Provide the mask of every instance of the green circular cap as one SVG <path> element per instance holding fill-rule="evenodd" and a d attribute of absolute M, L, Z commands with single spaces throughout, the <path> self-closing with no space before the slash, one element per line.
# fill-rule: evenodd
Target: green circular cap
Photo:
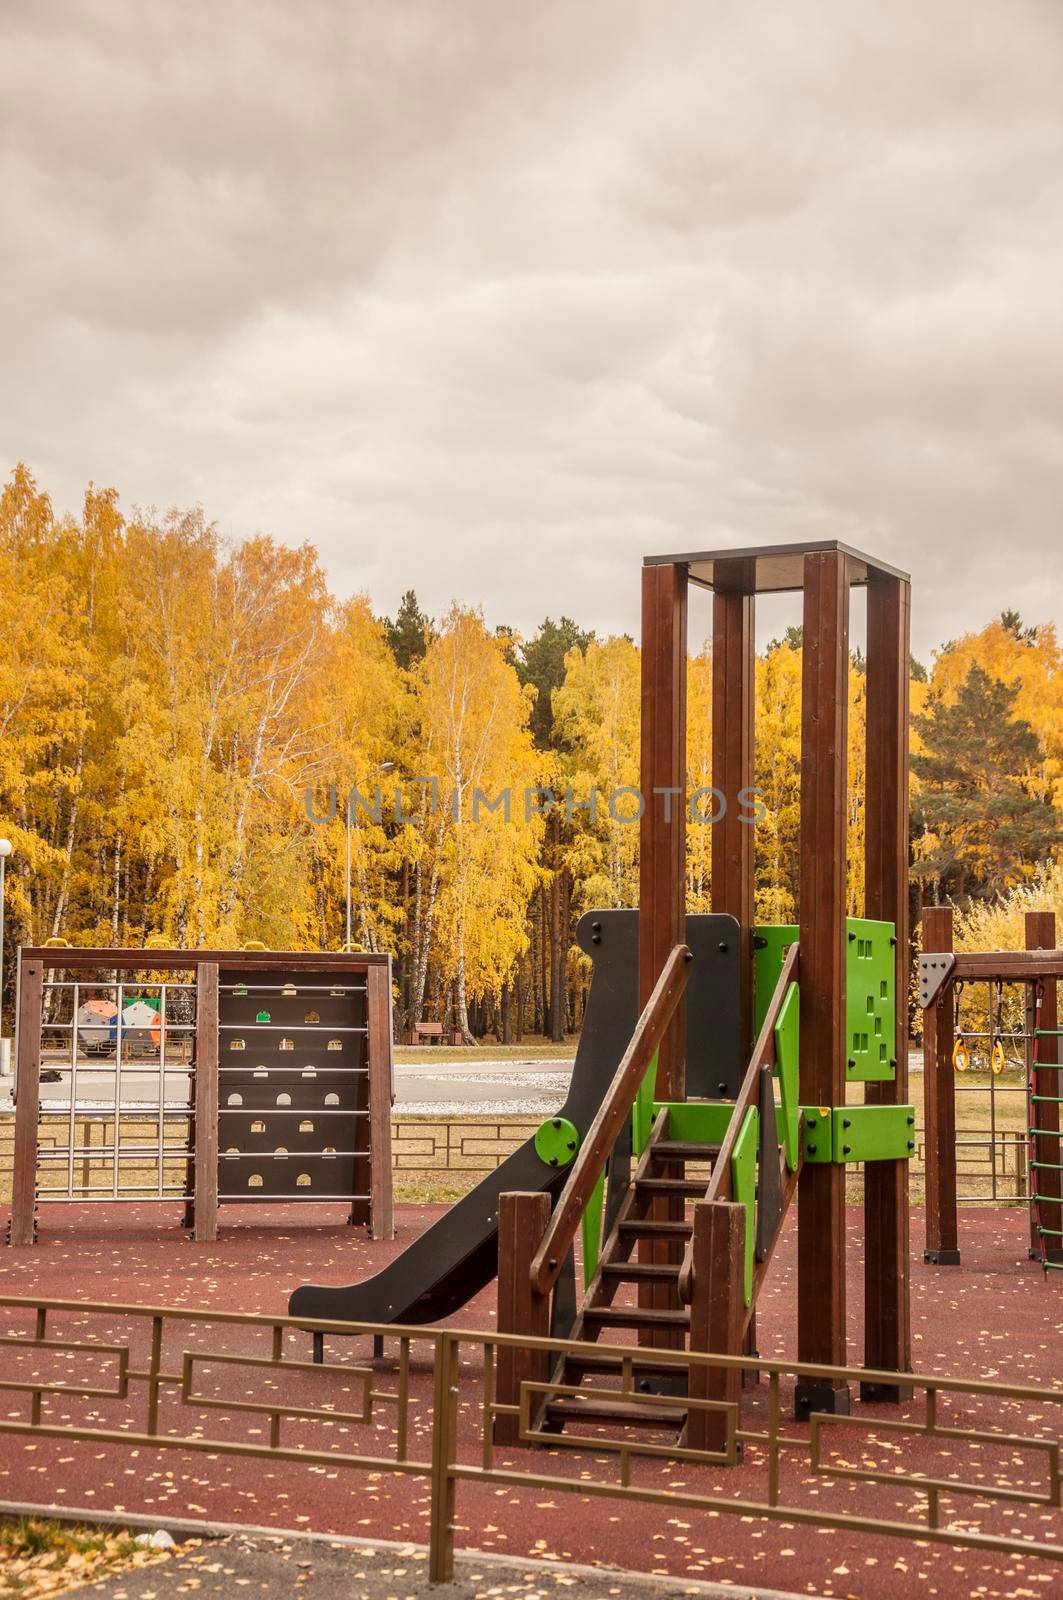
<path fill-rule="evenodd" d="M 579 1133 L 572 1122 L 562 1117 L 554 1117 L 543 1122 L 534 1136 L 535 1152 L 546 1165 L 557 1167 L 562 1167 L 570 1163 L 574 1158 L 579 1146 Z"/>

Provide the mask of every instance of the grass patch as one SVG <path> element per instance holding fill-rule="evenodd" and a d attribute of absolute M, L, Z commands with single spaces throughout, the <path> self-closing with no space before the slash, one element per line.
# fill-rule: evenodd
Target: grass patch
<path fill-rule="evenodd" d="M 138 1547 L 134 1535 L 125 1530 L 67 1525 L 54 1521 L 30 1518 L 0 1521 L 0 1597 L 33 1600 L 92 1582 L 125 1567 L 142 1566 L 162 1558 L 166 1553 Z"/>

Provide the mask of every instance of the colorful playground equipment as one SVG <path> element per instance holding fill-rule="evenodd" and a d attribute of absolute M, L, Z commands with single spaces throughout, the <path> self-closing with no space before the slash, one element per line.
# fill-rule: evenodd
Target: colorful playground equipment
<path fill-rule="evenodd" d="M 926 1261 L 940 1265 L 960 1264 L 958 1206 L 973 1197 L 958 1194 L 958 1152 L 966 1142 L 957 1136 L 956 1095 L 982 1092 L 988 1096 L 991 1114 L 990 1141 L 993 1199 L 996 1191 L 996 1100 L 1002 1091 L 992 1081 L 1006 1061 L 1006 1045 L 1022 1044 L 1023 1083 L 1009 1092 L 1023 1095 L 1023 1126 L 1015 1141 L 1026 1148 L 1026 1195 L 1030 1216 L 1030 1256 L 1047 1271 L 1063 1269 L 1063 1134 L 1060 1127 L 1061 1096 L 1057 984 L 1063 973 L 1063 951 L 1056 949 L 1055 917 L 1051 912 L 1029 912 L 1026 917 L 1026 951 L 954 952 L 952 908 L 934 907 L 923 912 L 923 951 L 919 962 L 920 1002 L 924 1015 L 924 1080 L 926 1147 Z M 986 985 L 988 1030 L 973 1030 L 962 1025 L 961 1000 L 965 988 Z M 1024 1019 L 1021 1030 L 1003 1024 L 1004 989 L 1021 985 Z M 970 1073 L 979 1047 L 990 1074 L 983 1091 L 956 1084 L 956 1073 Z"/>
<path fill-rule="evenodd" d="M 344 1200 L 352 1224 L 365 1224 L 375 1239 L 393 1236 L 390 1114 L 392 1097 L 390 956 L 298 952 L 72 948 L 54 945 L 20 950 L 11 1243 L 32 1244 L 40 1203 L 185 1201 L 187 1222 L 197 1239 L 215 1239 L 219 1204 Z M 42 1076 L 60 1088 L 42 1099 Z"/>
<path fill-rule="evenodd" d="M 498 1352 L 496 1399 L 519 1409 L 496 1418 L 499 1442 L 556 1441 L 574 1426 L 674 1426 L 689 1447 L 718 1447 L 738 1408 L 740 1369 L 694 1367 L 690 1394 L 669 1388 L 675 1370 L 653 1356 L 661 1347 L 739 1355 L 754 1349 L 756 1303 L 791 1199 L 798 1193 L 798 1359 L 827 1369 L 846 1365 L 845 1169 L 861 1162 L 865 1176 L 865 1398 L 896 1403 L 908 1392 L 895 1375 L 910 1370 L 907 1162 L 914 1147 L 914 1109 L 907 1100 L 906 996 L 909 583 L 903 574 L 832 541 L 812 545 L 650 558 L 643 569 L 640 911 L 591 913 L 580 924 L 580 944 L 595 960 L 591 993 L 569 1101 L 526 1145 L 381 1275 L 352 1287 L 303 1286 L 291 1297 L 292 1316 L 425 1321 L 457 1308 L 497 1272 L 500 1332 L 571 1336 L 586 1350 L 551 1367 L 549 1355 L 511 1345 Z M 739 796 L 754 786 L 754 619 L 756 594 L 791 590 L 803 595 L 800 917 L 794 927 L 764 928 L 754 924 L 753 829 Z M 688 918 L 685 909 L 685 804 L 663 803 L 686 794 L 687 591 L 692 583 L 713 593 L 713 786 L 728 802 L 712 833 L 713 915 Z M 846 810 L 849 598 L 853 585 L 867 589 L 866 918 L 846 919 Z M 848 1411 L 849 1387 L 828 1373 L 796 1387 L 797 1416 Z M 578 1298 L 573 1261 L 577 1234 L 582 1238 L 584 1292 Z M 642 1350 L 636 1359 L 609 1344 L 634 1333 Z M 863 1083 L 863 1103 L 847 1104 L 849 1082 Z"/>

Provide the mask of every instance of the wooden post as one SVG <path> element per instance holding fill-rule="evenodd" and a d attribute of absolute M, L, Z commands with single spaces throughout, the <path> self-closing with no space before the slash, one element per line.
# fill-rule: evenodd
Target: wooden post
<path fill-rule="evenodd" d="M 194 1228 L 193 1237 L 198 1242 L 214 1242 L 218 1227 L 219 1093 L 218 963 L 204 962 L 197 967 L 196 1027 Z"/>
<path fill-rule="evenodd" d="M 551 1205 L 548 1193 L 507 1192 L 499 1195 L 498 1218 L 498 1299 L 497 1324 L 499 1332 L 545 1338 L 549 1336 L 549 1297 L 532 1288 L 532 1262 L 549 1222 Z M 549 1375 L 550 1352 L 507 1346 L 498 1348 L 496 1370 L 496 1400 L 503 1404 L 518 1405 L 523 1381 L 545 1381 Z M 519 1417 L 503 1413 L 495 1418 L 494 1435 L 496 1445 L 517 1445 L 520 1441 Z"/>
<path fill-rule="evenodd" d="M 724 815 L 712 825 L 711 851 L 713 912 L 734 915 L 741 929 L 740 999 L 741 1033 L 744 1056 L 753 1044 L 752 927 L 754 915 L 754 832 L 749 808 L 743 808 L 738 796 L 754 786 L 755 628 L 755 562 L 748 561 L 718 562 L 714 570 L 712 665 L 712 780 L 714 788 L 725 797 Z"/>
<path fill-rule="evenodd" d="M 841 1107 L 845 1101 L 845 976 L 846 836 L 849 574 L 847 556 L 841 551 L 808 553 L 804 560 L 799 938 L 801 955 L 800 1096 L 803 1104 Z M 799 1181 L 798 1228 L 798 1359 L 803 1362 L 840 1366 L 846 1365 L 845 1166 L 833 1163 L 805 1163 Z M 850 1392 L 844 1383 L 824 1380 L 798 1383 L 794 1396 L 799 1419 L 812 1411 L 847 1412 Z"/>
<path fill-rule="evenodd" d="M 1029 1169 L 1029 1193 L 1037 1192 L 1045 1197 L 1040 1206 L 1042 1224 L 1049 1229 L 1063 1229 L 1063 1174 L 1056 1165 L 1063 1160 L 1063 1141 L 1058 1136 L 1060 1125 L 1060 1106 L 1050 1098 L 1046 1100 L 1035 1099 L 1031 1106 L 1031 1125 L 1042 1131 L 1033 1141 L 1033 1158 L 1051 1165 Z M 1043 1038 L 1037 1041 L 1038 1065 L 1031 1070 L 1034 1096 L 1059 1096 L 1060 1084 L 1058 1038 Z M 1027 912 L 1025 919 L 1025 941 L 1027 949 L 1056 949 L 1056 916 L 1051 912 Z M 1038 1235 L 1035 1207 L 1030 1204 L 1031 1258 L 1063 1263 L 1063 1238 L 1049 1234 L 1043 1238 Z M 1044 992 L 1040 1010 L 1040 1026 L 1046 1030 L 1058 1027 L 1057 980 L 1044 979 Z M 1032 991 L 1027 1006 L 1033 1016 Z"/>
<path fill-rule="evenodd" d="M 755 888 L 755 834 L 749 807 L 740 800 L 755 784 L 755 612 L 756 562 L 748 560 L 718 561 L 714 568 L 712 663 L 712 784 L 724 801 L 723 815 L 712 825 L 711 850 L 712 911 L 736 917 L 740 929 L 739 1008 L 743 1065 L 753 1045 L 753 935 Z M 743 1349 L 751 1355 L 756 1351 L 756 1310 L 750 1315 Z M 748 1385 L 757 1379 L 752 1370 L 742 1375 Z"/>
<path fill-rule="evenodd" d="M 642 585 L 641 730 L 640 781 L 643 809 L 640 827 L 639 950 L 639 1007 L 644 1007 L 673 948 L 685 940 L 686 713 L 688 572 L 685 563 L 644 566 Z M 681 1003 L 659 1048 L 655 1093 L 659 1099 L 677 1100 L 685 1098 L 685 1004 Z M 638 1304 L 643 1308 L 677 1309 L 678 1299 L 674 1282 L 639 1283 Z M 638 1261 L 666 1263 L 678 1260 L 673 1242 L 647 1239 L 638 1241 Z M 656 1221 L 679 1220 L 683 1203 L 670 1197 L 655 1197 L 648 1214 Z M 675 1330 L 644 1328 L 637 1334 L 641 1344 L 675 1346 L 682 1342 Z"/>
<path fill-rule="evenodd" d="M 28 959 L 21 962 L 17 1018 L 16 1065 L 16 1101 L 10 1241 L 14 1247 L 34 1244 L 40 1086 L 40 1067 L 43 985 L 43 964 L 37 959 Z"/>
<path fill-rule="evenodd" d="M 896 998 L 895 1075 L 892 1081 L 866 1084 L 866 1104 L 905 1104 L 908 1099 L 908 972 L 909 944 L 908 795 L 909 739 L 910 585 L 900 578 L 871 581 L 867 591 L 865 843 L 866 917 L 894 923 L 896 936 L 894 977 Z M 909 1161 L 875 1161 L 865 1164 L 865 1296 L 864 1363 L 869 1369 L 911 1371 Z M 907 1386 L 861 1385 L 862 1398 L 898 1403 L 912 1394 Z"/>
<path fill-rule="evenodd" d="M 672 949 L 685 941 L 685 902 L 687 568 L 683 563 L 644 566 L 642 590 L 641 789 L 644 805 L 640 826 L 639 1008 L 646 1003 Z M 680 1009 L 660 1051 L 656 1089 L 660 1099 L 682 1099 L 684 1092 L 684 1007 Z"/>
<path fill-rule="evenodd" d="M 391 1156 L 392 1052 L 391 957 L 385 965 L 371 965 L 367 974 L 367 1007 L 370 1127 L 369 1146 L 370 1181 L 370 1237 L 374 1239 L 394 1239 L 393 1186 Z"/>
<path fill-rule="evenodd" d="M 737 1356 L 742 1353 L 745 1207 L 728 1201 L 695 1204 L 693 1212 L 692 1264 L 689 1351 Z M 741 1395 L 741 1369 L 690 1364 L 688 1388 L 690 1399 L 723 1402 L 735 1406 L 735 1426 Z M 692 1406 L 688 1413 L 684 1445 L 690 1449 L 723 1451 L 727 1434 L 726 1412 Z"/>
<path fill-rule="evenodd" d="M 923 1012 L 924 1064 L 925 1230 L 924 1261 L 941 1265 L 959 1265 L 957 1197 L 955 1079 L 952 1058 L 954 1044 L 953 985 L 946 982 L 936 1002 Z M 949 907 L 924 907 L 921 919 L 923 953 L 953 951 L 953 913 Z"/>

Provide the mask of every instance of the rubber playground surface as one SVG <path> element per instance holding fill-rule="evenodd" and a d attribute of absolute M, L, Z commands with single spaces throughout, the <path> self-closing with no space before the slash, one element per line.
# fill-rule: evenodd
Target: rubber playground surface
<path fill-rule="evenodd" d="M 1063 1592 L 1063 1564 L 683 1507 L 636 1503 L 535 1486 L 461 1482 L 457 1490 L 456 1547 L 727 1582 L 735 1585 L 832 1596 L 1045 1596 Z M 41 1242 L 31 1249 L 0 1249 L 0 1293 L 284 1315 L 290 1290 L 301 1281 L 352 1282 L 392 1259 L 445 1207 L 399 1207 L 397 1240 L 383 1246 L 342 1225 L 335 1207 L 301 1208 L 264 1225 L 254 1208 L 225 1208 L 218 1243 L 196 1245 L 180 1230 L 176 1207 L 41 1207 Z M 200 1520 L 426 1543 L 431 1497 L 429 1479 L 193 1452 L 5 1434 L 0 1452 L 0 1502 L 65 1506 L 151 1515 L 160 1522 Z M 1016 1209 L 961 1213 L 962 1267 L 937 1269 L 922 1264 L 922 1214 L 912 1213 L 914 1366 L 918 1372 L 1063 1388 L 1063 1272 L 1046 1280 L 1026 1256 L 1026 1212 Z M 889 1472 L 887 1485 L 811 1473 L 803 1450 L 783 1459 L 783 1503 L 919 1524 L 925 1500 L 904 1481 L 910 1470 L 987 1486 L 1011 1483 L 1044 1494 L 1049 1479 L 1045 1451 L 891 1434 L 873 1427 L 898 1411 L 856 1403 L 869 1428 L 838 1429 L 831 1447 L 838 1465 Z M 762 1356 L 793 1356 L 796 1232 L 792 1214 L 758 1307 L 758 1344 Z M 763 1463 L 728 1470 L 651 1459 L 634 1465 L 632 1480 L 646 1487 L 739 1497 L 763 1495 Z M 1060 1541 L 1061 1513 L 1023 1503 L 991 1504 L 975 1494 L 942 1498 L 942 1521 Z M 496 1464 L 579 1482 L 580 1475 L 616 1478 L 614 1458 L 591 1448 L 497 1452 Z M 461 1377 L 462 1459 L 479 1461 L 480 1354 L 465 1346 Z M 431 1363 L 423 1356 L 411 1366 L 410 1454 L 429 1457 L 432 1397 Z M 849 1360 L 860 1362 L 862 1292 L 861 1211 L 849 1213 Z M 941 1421 L 979 1429 L 1001 1426 L 994 1402 L 966 1400 Z M 453 1319 L 453 1326 L 490 1332 L 495 1320 L 493 1285 Z M 108 1401 L 45 1402 L 55 1416 L 105 1427 Z M 1024 1432 L 1060 1438 L 1063 1409 L 1048 1405 L 1026 1414 Z M 381 1456 L 394 1452 L 394 1431 L 385 1419 L 356 1445 Z M 767 1384 L 744 1391 L 743 1424 L 763 1426 Z M 365 1360 L 365 1343 L 328 1341 L 328 1361 Z M 27 1333 L 26 1316 L 0 1307 L 0 1334 Z M 220 1437 L 225 1406 L 202 1412 L 203 1433 Z M 7 1418 L 26 1416 L 25 1395 L 7 1393 L 0 1406 Z M 56 1336 L 77 1339 L 77 1317 L 56 1317 Z M 210 1328 L 210 1350 L 225 1350 L 225 1325 Z M 128 1318 L 111 1331 L 116 1345 L 131 1337 Z M 84 1339 L 106 1340 L 107 1329 L 96 1318 Z M 254 1432 L 255 1415 L 235 1419 Z M 380 1382 L 394 1382 L 385 1361 Z"/>

